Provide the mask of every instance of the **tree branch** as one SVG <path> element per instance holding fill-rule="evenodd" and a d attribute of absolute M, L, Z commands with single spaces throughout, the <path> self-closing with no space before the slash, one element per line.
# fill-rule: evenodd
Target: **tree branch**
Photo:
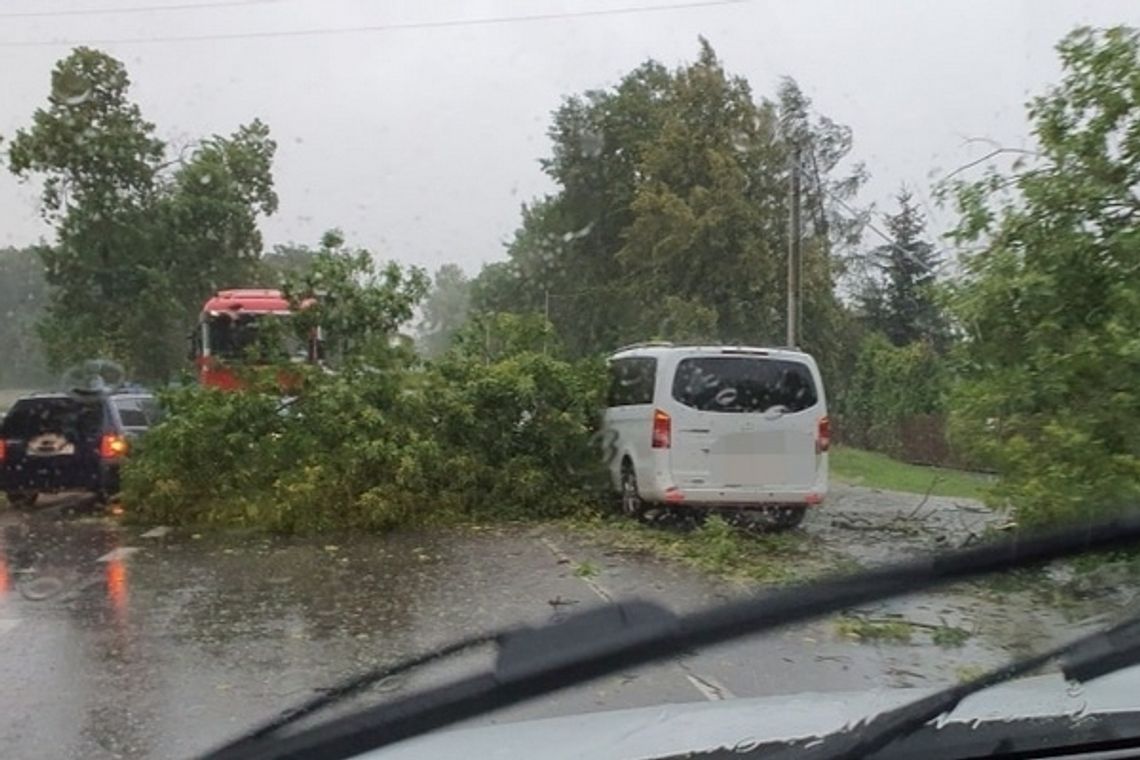
<path fill-rule="evenodd" d="M 944 176 L 939 182 L 945 182 L 957 175 L 969 169 L 993 158 L 999 155 L 1012 153 L 1037 157 L 1042 156 L 1039 152 L 1026 149 L 1001 147 L 998 147 L 985 154 L 965 164 L 958 167 Z"/>

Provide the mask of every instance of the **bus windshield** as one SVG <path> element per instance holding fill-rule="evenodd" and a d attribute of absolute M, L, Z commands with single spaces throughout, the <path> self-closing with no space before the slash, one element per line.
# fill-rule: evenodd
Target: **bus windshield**
<path fill-rule="evenodd" d="M 208 315 L 205 324 L 205 343 L 208 355 L 230 360 L 241 359 L 263 362 L 286 360 L 295 361 L 307 361 L 308 351 L 304 341 L 296 335 L 291 326 L 283 317 L 288 315 L 248 313 L 236 314 L 220 313 Z"/>

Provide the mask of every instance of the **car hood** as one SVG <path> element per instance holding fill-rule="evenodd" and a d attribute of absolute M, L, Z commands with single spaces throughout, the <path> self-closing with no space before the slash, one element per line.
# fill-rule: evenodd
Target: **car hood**
<path fill-rule="evenodd" d="M 557 760 L 610 758 L 616 760 L 657 757 L 810 738 L 836 732 L 874 714 L 914 701 L 938 689 L 886 689 L 861 692 L 803 693 L 715 702 L 662 705 L 503 724 L 464 727 L 419 737 L 362 756 L 374 760 L 403 760 L 464 756 L 499 760 L 540 757 Z M 1021 719 L 1140 712 L 1140 667 L 1124 669 L 1078 688 L 1067 683 L 1059 673 L 1021 679 L 966 698 L 939 726 L 956 723 L 972 725 Z"/>

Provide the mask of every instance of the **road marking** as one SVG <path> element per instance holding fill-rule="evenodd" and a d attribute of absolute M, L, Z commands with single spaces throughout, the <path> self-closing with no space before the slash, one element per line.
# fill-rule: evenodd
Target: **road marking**
<path fill-rule="evenodd" d="M 606 602 L 613 602 L 613 597 L 611 593 L 600 584 L 592 578 L 585 576 L 579 576 L 579 579 L 583 581 L 594 593 Z M 574 561 L 557 546 L 553 541 L 546 537 L 541 537 L 540 542 L 544 544 L 547 548 L 560 562 L 571 565 L 575 565 Z"/>
<path fill-rule="evenodd" d="M 145 538 L 161 538 L 170 533 L 173 529 L 169 526 L 159 526 L 140 534 L 140 537 Z"/>
<path fill-rule="evenodd" d="M 710 676 L 695 673 L 685 664 L 677 659 L 676 664 L 684 673 L 691 685 L 709 701 L 720 701 L 734 699 L 736 695 L 723 684 Z"/>
<path fill-rule="evenodd" d="M 117 548 L 97 559 L 96 562 L 109 562 L 124 559 L 130 555 L 138 551 L 138 547 L 128 547 L 130 546 Z"/>
<path fill-rule="evenodd" d="M 709 676 L 696 673 L 686 664 L 678 658 L 674 658 L 673 662 L 682 672 L 687 682 L 691 685 L 706 699 L 710 701 L 721 701 L 735 698 L 735 694 L 719 681 Z M 543 536 L 539 540 L 552 554 L 561 563 L 576 567 L 576 562 L 567 554 L 550 538 Z M 607 603 L 613 602 L 613 594 L 591 577 L 585 576 L 579 576 L 580 580 L 584 582 L 595 594 Z"/>

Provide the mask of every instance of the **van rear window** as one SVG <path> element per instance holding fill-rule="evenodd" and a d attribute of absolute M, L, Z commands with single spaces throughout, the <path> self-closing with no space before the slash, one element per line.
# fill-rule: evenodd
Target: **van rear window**
<path fill-rule="evenodd" d="M 780 406 L 785 413 L 799 412 L 814 406 L 818 400 L 818 394 L 809 367 L 799 362 L 753 357 L 698 357 L 684 359 L 678 364 L 673 383 L 673 398 L 683 405 L 706 412 L 745 413 L 764 412 Z"/>

